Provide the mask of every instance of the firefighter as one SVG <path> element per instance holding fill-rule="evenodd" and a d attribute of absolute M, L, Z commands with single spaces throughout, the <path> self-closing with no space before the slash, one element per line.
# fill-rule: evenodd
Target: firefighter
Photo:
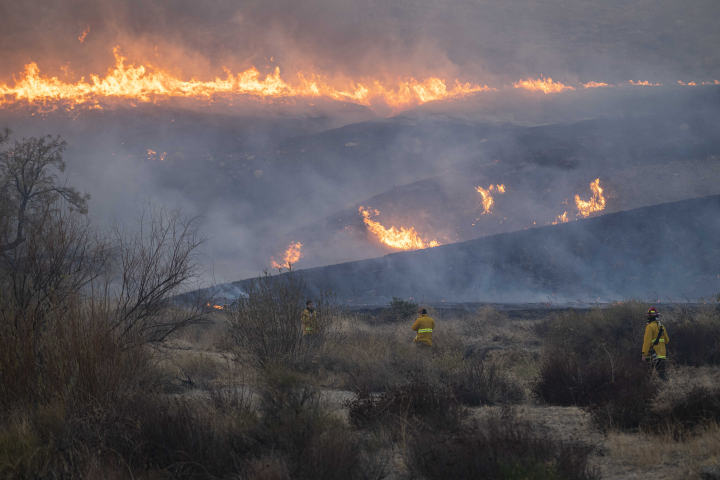
<path fill-rule="evenodd" d="M 651 362 L 653 368 L 657 371 L 660 378 L 664 381 L 668 380 L 666 369 L 666 346 L 669 342 L 669 338 L 666 330 L 659 320 L 660 313 L 655 307 L 651 307 L 646 313 L 647 319 L 647 325 L 645 331 L 642 353 L 642 361 L 647 361 Z"/>
<path fill-rule="evenodd" d="M 306 309 L 302 310 L 301 320 L 303 328 L 303 342 L 308 349 L 316 343 L 317 336 L 319 333 L 319 326 L 317 317 L 317 313 L 314 309 L 314 305 L 312 300 L 306 300 Z"/>
<path fill-rule="evenodd" d="M 417 332 L 416 338 L 414 340 L 419 346 L 426 347 L 432 347 L 432 334 L 435 324 L 434 320 L 431 317 L 427 316 L 427 310 L 424 308 L 419 309 L 420 317 L 416 319 L 412 327 L 412 330 Z"/>

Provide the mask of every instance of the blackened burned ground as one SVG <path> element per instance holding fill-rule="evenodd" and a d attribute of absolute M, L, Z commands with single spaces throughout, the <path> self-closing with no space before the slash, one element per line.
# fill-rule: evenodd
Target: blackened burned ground
<path fill-rule="evenodd" d="M 444 317 L 460 318 L 476 315 L 478 311 L 486 309 L 501 312 L 511 320 L 539 320 L 544 319 L 553 314 L 557 314 L 574 310 L 588 310 L 592 308 L 606 308 L 618 303 L 568 302 L 564 304 L 550 303 L 498 303 L 476 302 L 455 303 L 441 302 L 429 302 L 422 305 L 437 311 Z M 657 307 L 660 311 L 675 310 L 681 310 L 686 314 L 693 314 L 702 309 L 706 309 L 707 305 L 703 303 L 670 303 L 656 302 Z M 377 317 L 390 310 L 385 306 L 361 305 L 353 306 L 349 305 L 347 310 L 369 317 Z"/>
<path fill-rule="evenodd" d="M 673 301 L 701 297 L 712 298 L 720 289 L 720 258 L 717 254 L 717 240 L 720 236 L 720 195 L 646 207 L 563 224 L 509 233 L 418 251 L 392 254 L 384 257 L 298 271 L 308 283 L 309 292 L 317 292 L 321 288 L 332 288 L 342 300 L 353 299 L 354 303 L 385 303 L 393 297 L 454 301 L 465 301 L 477 297 L 500 302 L 521 298 L 543 300 L 599 302 L 630 298 L 642 298 Z M 231 284 L 241 289 L 247 280 Z"/>

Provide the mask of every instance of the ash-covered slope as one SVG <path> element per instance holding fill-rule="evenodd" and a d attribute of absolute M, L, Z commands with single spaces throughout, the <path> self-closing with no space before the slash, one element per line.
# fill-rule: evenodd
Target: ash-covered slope
<path fill-rule="evenodd" d="M 384 257 L 298 271 L 307 282 L 310 293 L 329 287 L 338 293 L 341 300 L 356 303 L 384 302 L 393 296 L 417 299 L 459 301 L 533 301 L 550 299 L 560 301 L 579 299 L 605 301 L 630 297 L 677 299 L 713 296 L 720 291 L 720 257 L 718 247 L 720 236 L 720 195 L 634 209 L 565 224 L 496 235 L 460 243 L 412 252 L 391 254 Z M 233 283 L 241 290 L 248 280 Z"/>
<path fill-rule="evenodd" d="M 333 144 L 324 137 L 341 133 L 356 146 L 351 149 L 358 153 L 357 164 L 351 163 L 349 153 L 344 163 L 353 166 L 353 172 L 365 171 L 346 197 L 347 203 L 332 214 L 281 235 L 274 249 L 281 251 L 291 242 L 302 242 L 304 256 L 296 267 L 304 268 L 381 256 L 394 250 L 368 231 L 358 210 L 360 205 L 380 212 L 373 218 L 385 228 L 413 227 L 422 238 L 448 244 L 555 223 L 562 214 L 567 221 L 579 218 L 574 196 L 587 201 L 591 196 L 590 183 L 599 178 L 606 206 L 597 215 L 705 196 L 720 194 L 720 171 L 717 160 L 720 156 L 720 88 L 705 91 L 705 107 L 692 95 L 682 97 L 687 103 L 684 109 L 670 101 L 677 98 L 651 97 L 658 102 L 652 109 L 646 103 L 635 102 L 637 115 L 620 115 L 538 126 L 492 125 L 431 117 L 414 123 L 359 124 L 293 141 L 315 141 L 320 145 Z M 403 168 L 410 174 L 427 171 L 428 177 L 372 195 L 372 189 L 362 189 L 368 179 L 374 179 L 374 186 L 382 185 L 381 178 L 400 179 Z M 484 214 L 481 195 L 475 188 L 504 184 L 505 194 L 494 193 L 491 211 Z M 405 138 L 398 146 L 382 142 L 381 131 L 394 139 Z M 390 153 L 386 166 L 375 162 L 381 152 Z M 439 175 L 429 176 L 440 169 L 424 167 L 433 164 L 433 154 L 438 166 L 445 165 Z M 319 149 L 313 161 L 331 163 Z M 446 151 L 439 147 L 458 150 L 456 155 L 444 157 Z M 391 168 L 399 169 L 393 174 L 383 175 Z M 370 126 L 376 129 L 374 141 Z"/>

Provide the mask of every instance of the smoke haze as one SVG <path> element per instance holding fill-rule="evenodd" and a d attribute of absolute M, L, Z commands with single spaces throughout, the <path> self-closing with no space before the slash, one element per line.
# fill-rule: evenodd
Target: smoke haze
<path fill-rule="evenodd" d="M 585 2 L 561 0 L 470 1 L 466 0 L 389 2 L 381 0 L 342 2 L 332 0 L 290 1 L 132 1 L 126 0 L 74 1 L 9 0 L 0 4 L 0 27 L 4 33 L 0 62 L 3 66 L 1 80 L 8 81 L 30 61 L 36 61 L 45 73 L 62 76 L 61 66 L 66 66 L 78 76 L 104 72 L 112 62 L 112 48 L 118 44 L 133 62 L 154 62 L 185 77 L 193 75 L 207 79 L 222 74 L 222 66 L 235 71 L 254 65 L 262 71 L 275 64 L 291 72 L 316 68 L 323 72 L 350 76 L 399 77 L 439 74 L 487 84 L 506 84 L 524 77 L 544 75 L 567 81 L 602 81 L 608 83 L 640 79 L 663 83 L 720 78 L 719 30 L 720 5 L 712 0 L 699 0 L 687 3 L 663 0 Z M 89 31 L 82 43 L 78 39 L 88 27 Z"/>
<path fill-rule="evenodd" d="M 102 224 L 112 220 L 131 221 L 147 202 L 181 207 L 189 216 L 199 216 L 210 239 L 204 252 L 208 275 L 225 282 L 257 275 L 294 240 L 304 243 L 299 269 L 380 256 L 393 251 L 369 236 L 357 207 L 377 208 L 383 226 L 410 227 L 445 244 L 544 225 L 568 208 L 563 199 L 590 195 L 589 183 L 599 177 L 608 197 L 607 213 L 718 193 L 720 86 L 685 87 L 676 83 L 720 81 L 720 5 L 715 1 L 513 1 L 258 1 L 8 1 L 0 3 L 0 81 L 11 85 L 29 62 L 37 62 L 42 74 L 70 83 L 105 73 L 114 63 L 113 48 L 119 46 L 128 63 L 154 65 L 182 78 L 208 80 L 255 66 L 263 76 L 278 67 L 291 79 L 298 71 L 327 75 L 330 82 L 370 79 L 392 82 L 438 76 L 451 86 L 455 79 L 498 89 L 424 105 L 386 120 L 389 111 L 319 98 L 261 99 L 241 98 L 229 103 L 171 101 L 163 104 L 129 102 L 101 110 L 0 107 L 0 121 L 13 129 L 17 137 L 60 133 L 70 143 L 65 156 L 72 184 L 92 194 L 91 212 Z M 511 88 L 518 80 L 543 75 L 577 89 L 549 95 Z M 476 186 L 507 184 L 508 192 L 497 198 L 493 214 L 480 215 Z M 593 81 L 624 87 L 583 89 L 581 84 Z M 664 84 L 656 87 L 626 86 L 630 79 Z M 660 188 L 646 188 L 649 174 Z"/>

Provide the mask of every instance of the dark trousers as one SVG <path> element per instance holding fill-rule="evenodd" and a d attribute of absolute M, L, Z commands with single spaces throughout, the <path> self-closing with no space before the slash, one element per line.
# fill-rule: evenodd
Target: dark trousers
<path fill-rule="evenodd" d="M 313 351 L 317 349 L 319 340 L 317 334 L 312 334 L 310 335 L 304 335 L 302 338 L 303 348 L 307 351 Z"/>
<path fill-rule="evenodd" d="M 652 360 L 652 366 L 658 373 L 659 378 L 664 381 L 668 381 L 669 379 L 666 370 L 666 359 L 657 358 Z"/>

